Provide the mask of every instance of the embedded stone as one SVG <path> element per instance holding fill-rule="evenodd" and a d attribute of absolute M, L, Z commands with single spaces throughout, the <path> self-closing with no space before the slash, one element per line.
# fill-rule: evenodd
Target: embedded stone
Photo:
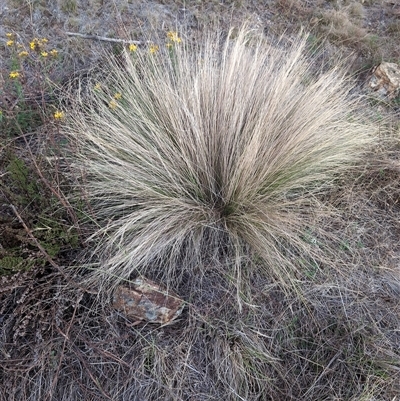
<path fill-rule="evenodd" d="M 382 62 L 380 65 L 375 68 L 373 74 L 369 80 L 369 87 L 375 91 L 382 96 L 387 97 L 391 99 L 397 96 L 400 90 L 400 66 L 395 63 Z"/>
<path fill-rule="evenodd" d="M 144 321 L 155 323 L 165 324 L 170 322 L 177 318 L 181 313 L 184 306 L 184 301 L 178 295 L 148 279 L 140 277 L 134 280 L 129 286 L 123 285 L 118 286 L 114 293 L 113 303 L 113 307 L 125 314 L 128 318 L 133 319 L 137 322 Z"/>

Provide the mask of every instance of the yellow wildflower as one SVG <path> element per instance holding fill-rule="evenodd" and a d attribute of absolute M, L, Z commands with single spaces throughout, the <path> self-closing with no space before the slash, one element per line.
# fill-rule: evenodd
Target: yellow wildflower
<path fill-rule="evenodd" d="M 64 113 L 61 111 L 56 111 L 54 114 L 54 118 L 57 120 L 63 119 L 64 117 Z"/>
<path fill-rule="evenodd" d="M 129 47 L 129 51 L 131 52 L 135 52 L 137 51 L 137 47 L 139 47 L 135 44 L 130 44 Z"/>
<path fill-rule="evenodd" d="M 39 39 L 40 38 L 35 38 L 29 43 L 31 50 L 37 51 L 41 50 L 48 41 L 49 40 L 45 38 Z"/>
<path fill-rule="evenodd" d="M 182 40 L 181 39 L 178 35 L 178 33 L 174 31 L 169 31 L 167 34 L 168 39 L 172 42 L 181 43 Z"/>
<path fill-rule="evenodd" d="M 31 50 L 32 50 L 36 51 L 40 49 L 40 45 L 39 40 L 38 38 L 34 38 L 29 44 Z"/>
<path fill-rule="evenodd" d="M 50 55 L 54 57 L 57 57 L 58 55 L 58 51 L 56 49 L 52 49 L 50 52 Z"/>
<path fill-rule="evenodd" d="M 9 77 L 12 79 L 14 79 L 20 77 L 20 73 L 17 71 L 12 71 L 9 73 Z"/>
<path fill-rule="evenodd" d="M 14 40 L 8 40 L 6 43 L 6 45 L 10 47 L 11 46 L 14 44 Z"/>
<path fill-rule="evenodd" d="M 18 54 L 20 57 L 24 57 L 28 56 L 28 52 L 26 51 L 22 51 Z"/>
<path fill-rule="evenodd" d="M 122 94 L 118 92 L 114 94 L 114 99 L 117 99 L 118 100 L 122 98 Z"/>
<path fill-rule="evenodd" d="M 101 88 L 101 84 L 100 83 L 96 83 L 93 88 L 95 91 L 99 91 Z"/>
<path fill-rule="evenodd" d="M 117 100 L 112 99 L 109 103 L 109 108 L 112 109 L 116 109 L 118 105 L 116 101 Z"/>
<path fill-rule="evenodd" d="M 159 49 L 159 46 L 154 44 L 151 45 L 149 50 L 151 54 L 152 54 L 156 53 Z"/>
<path fill-rule="evenodd" d="M 13 33 L 8 32 L 7 34 L 6 32 L 6 37 L 11 38 L 13 37 Z"/>

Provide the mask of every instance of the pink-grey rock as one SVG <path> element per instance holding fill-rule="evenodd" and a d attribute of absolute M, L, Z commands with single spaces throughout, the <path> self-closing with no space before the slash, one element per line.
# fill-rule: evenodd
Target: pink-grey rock
<path fill-rule="evenodd" d="M 400 90 L 400 66 L 395 63 L 382 62 L 381 64 L 374 69 L 373 74 L 369 80 L 368 84 L 370 88 L 377 92 L 380 95 L 389 99 L 393 99 L 399 94 Z"/>
<path fill-rule="evenodd" d="M 145 321 L 152 323 L 156 323 L 165 324 L 170 322 L 177 318 L 182 312 L 184 305 L 184 301 L 171 291 L 166 289 L 152 281 L 143 277 L 139 277 L 132 282 L 129 287 L 125 285 L 118 286 L 114 293 L 113 307 L 121 312 L 136 322 Z"/>

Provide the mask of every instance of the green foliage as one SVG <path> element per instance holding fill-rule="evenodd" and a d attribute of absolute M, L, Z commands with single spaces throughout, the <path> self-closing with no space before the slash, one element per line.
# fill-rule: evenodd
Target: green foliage
<path fill-rule="evenodd" d="M 11 202 L 18 209 L 23 210 L 23 215 L 33 235 L 51 258 L 58 258 L 64 252 L 78 248 L 80 244 L 78 233 L 75 227 L 68 223 L 69 218 L 66 214 L 66 210 L 61 207 L 59 202 L 44 185 L 42 180 L 29 167 L 22 158 L 10 152 L 6 166 L 7 177 L 0 185 L 1 190 L 7 194 L 7 202 Z M 9 228 L 10 222 L 1 222 L 3 234 L 2 242 L 3 248 L 0 255 L 0 274 L 10 274 L 17 271 L 29 269 L 33 266 L 44 266 L 47 262 L 46 257 L 38 251 L 36 244 L 23 228 Z"/>
<path fill-rule="evenodd" d="M 24 98 L 24 93 L 22 92 L 22 88 L 18 82 L 15 82 L 15 88 L 8 94 L 17 99 L 15 107 L 11 110 L 5 110 L 1 112 L 0 121 L 0 129 L 7 138 L 12 138 L 19 135 L 23 132 L 29 132 L 40 126 L 43 122 L 43 112 L 37 105 L 28 103 Z"/>
<path fill-rule="evenodd" d="M 79 245 L 79 237 L 76 230 L 63 224 L 60 216 L 55 216 L 51 219 L 48 218 L 44 212 L 38 219 L 33 231 L 40 242 L 50 257 L 56 257 L 62 249 L 76 249 Z"/>
<path fill-rule="evenodd" d="M 9 204 L 19 211 L 30 232 L 16 224 L 18 218 L 13 222 L 0 220 L 2 235 L 0 261 L 0 274 L 7 274 L 37 266 L 43 266 L 48 262 L 45 256 L 38 252 L 37 243 L 33 240 L 32 235 L 51 258 L 59 258 L 62 253 L 80 246 L 77 231 L 69 222 L 70 217 L 60 203 L 61 192 L 56 187 L 59 183 L 60 177 L 54 181 L 51 173 L 46 179 L 47 171 L 39 171 L 43 165 L 43 160 L 25 149 L 31 145 L 27 140 L 22 148 L 17 147 L 18 138 L 32 137 L 34 130 L 48 120 L 50 111 L 54 120 L 60 120 L 64 115 L 48 104 L 53 98 L 54 85 L 51 76 L 58 57 L 58 50 L 49 48 L 47 38 L 33 38 L 29 44 L 19 43 L 17 35 L 7 32 L 6 46 L 9 55 L 4 72 L 4 85 L 0 93 L 0 101 L 4 105 L 0 113 L 0 138 L 4 147 L 3 157 L 0 161 L 0 168 L 3 173 L 0 185 L 1 203 L 6 206 Z M 56 155 L 59 150 L 54 142 L 51 152 Z M 49 130 L 56 130 L 58 125 L 53 125 Z M 51 190 L 50 185 L 55 185 L 55 190 Z M 29 74 L 35 79 L 27 79 Z M 54 195 L 59 193 L 59 199 Z"/>
<path fill-rule="evenodd" d="M 76 13 L 77 9 L 77 1 L 75 0 L 63 0 L 61 6 L 62 11 L 66 13 Z"/>
<path fill-rule="evenodd" d="M 31 179 L 31 175 L 25 162 L 20 158 L 14 155 L 10 155 L 11 158 L 6 168 L 10 174 L 13 185 L 15 185 L 18 191 L 16 191 L 19 195 L 19 199 L 22 204 L 26 205 L 33 201 L 39 196 L 38 192 L 38 188 L 35 181 Z"/>
<path fill-rule="evenodd" d="M 320 268 L 317 262 L 313 260 L 312 261 L 308 261 L 304 259 L 300 259 L 299 262 L 307 278 L 308 277 L 310 279 L 314 279 L 320 269 Z"/>
<path fill-rule="evenodd" d="M 320 50 L 322 41 L 318 36 L 311 33 L 310 33 L 307 38 L 307 42 L 308 50 L 311 54 L 318 54 L 316 53 Z"/>
<path fill-rule="evenodd" d="M 13 255 L 1 256 L 0 254 L 0 276 L 13 274 L 19 271 L 23 271 L 28 270 L 33 266 L 34 262 L 33 260 L 29 260 L 23 257 L 19 256 L 11 256 Z"/>

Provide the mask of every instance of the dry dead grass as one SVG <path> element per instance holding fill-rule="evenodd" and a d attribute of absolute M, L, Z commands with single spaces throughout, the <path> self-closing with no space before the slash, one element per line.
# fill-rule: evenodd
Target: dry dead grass
<path fill-rule="evenodd" d="M 304 301 L 283 292 L 267 276 L 249 272 L 252 306 L 246 305 L 242 313 L 238 314 L 232 282 L 222 274 L 224 266 L 215 266 L 203 275 L 201 289 L 195 275 L 187 275 L 178 292 L 189 301 L 182 317 L 171 326 L 162 327 L 144 324 L 132 327 L 126 319 L 107 307 L 102 307 L 90 295 L 77 292 L 57 273 L 30 272 L 29 276 L 13 278 L 14 284 L 3 284 L 2 309 L 3 322 L 1 356 L 2 400 L 133 400 L 219 400 L 286 400 L 290 399 L 391 400 L 398 394 L 398 328 L 399 305 L 398 280 L 380 272 L 372 276 L 371 271 L 358 265 L 358 274 L 350 278 L 333 278 L 311 282 Z"/>

